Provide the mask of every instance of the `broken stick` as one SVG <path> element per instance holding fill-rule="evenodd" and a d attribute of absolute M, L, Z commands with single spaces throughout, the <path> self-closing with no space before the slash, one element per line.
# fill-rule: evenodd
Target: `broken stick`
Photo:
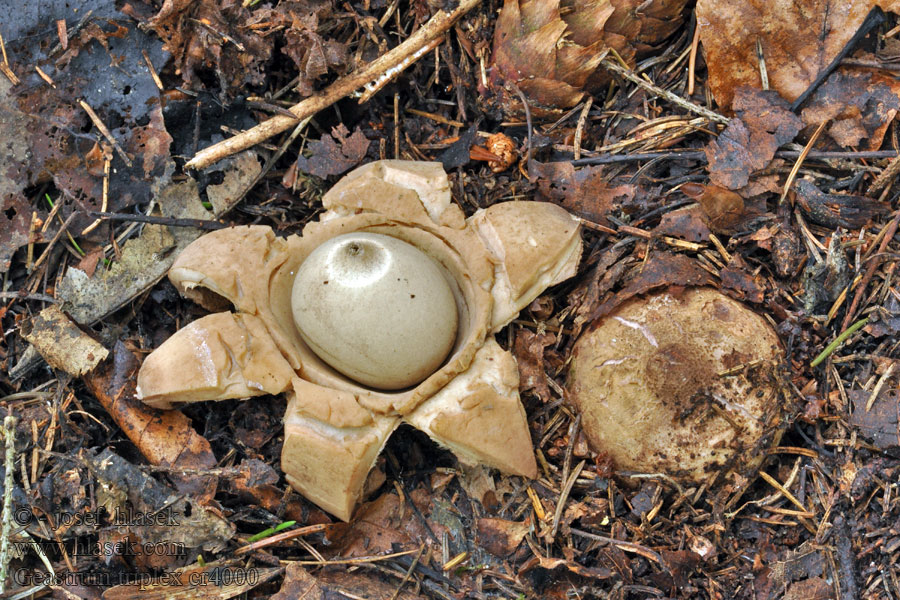
<path fill-rule="evenodd" d="M 415 61 L 408 59 L 441 36 L 461 17 L 480 4 L 481 0 L 460 0 L 458 6 L 450 11 L 440 10 L 426 23 L 401 44 L 358 71 L 340 79 L 318 94 L 305 99 L 288 110 L 297 118 L 281 115 L 277 115 L 242 133 L 200 151 L 185 165 L 185 169 L 203 169 L 220 160 L 261 142 L 296 125 L 297 121 L 311 116 L 366 85 L 375 82 L 382 77 L 391 78 Z"/>

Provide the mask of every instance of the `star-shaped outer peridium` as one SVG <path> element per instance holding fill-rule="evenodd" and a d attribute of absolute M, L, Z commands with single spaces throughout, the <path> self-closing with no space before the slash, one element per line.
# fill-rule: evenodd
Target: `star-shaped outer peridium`
<path fill-rule="evenodd" d="M 582 249 L 578 221 L 558 205 L 523 201 L 499 203 L 466 219 L 458 206 L 452 203 L 447 176 L 438 162 L 380 161 L 356 169 L 340 180 L 322 199 L 326 211 L 317 222 L 308 223 L 301 234 L 279 239 L 267 226 L 246 226 L 220 230 L 203 236 L 187 247 L 174 263 L 168 275 L 181 293 L 212 310 L 222 310 L 230 302 L 235 312 L 216 312 L 195 321 L 178 331 L 145 359 L 138 377 L 138 395 L 149 405 L 166 409 L 177 403 L 288 393 L 282 467 L 290 484 L 313 502 L 343 520 L 348 520 L 361 494 L 367 475 L 392 431 L 403 421 L 421 430 L 469 464 L 484 464 L 508 473 L 534 477 L 537 472 L 526 416 L 518 395 L 518 373 L 514 357 L 498 345 L 492 336 L 549 286 L 574 276 Z M 453 281 L 460 319 L 457 340 L 445 365 L 416 386 L 396 393 L 367 389 L 330 368 L 304 344 L 293 322 L 290 293 L 298 267 L 314 248 L 334 236 L 357 231 L 387 234 L 415 245 L 444 267 Z"/>

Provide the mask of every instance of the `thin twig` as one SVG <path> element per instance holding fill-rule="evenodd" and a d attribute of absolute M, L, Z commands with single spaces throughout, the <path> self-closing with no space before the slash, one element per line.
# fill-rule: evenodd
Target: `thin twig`
<path fill-rule="evenodd" d="M 879 379 L 874 388 L 865 406 L 865 412 L 869 412 L 880 393 L 884 385 L 891 375 L 892 374 L 896 364 L 892 362 Z"/>
<path fill-rule="evenodd" d="M 714 122 L 725 124 L 729 124 L 729 119 L 713 111 L 693 103 L 679 96 L 641 78 L 632 71 L 621 66 L 607 59 L 603 59 L 601 63 L 603 67 L 618 74 L 646 90 L 671 102 L 684 109 L 704 117 Z"/>
<path fill-rule="evenodd" d="M 758 65 L 760 73 L 761 83 L 763 90 L 769 90 L 769 81 L 764 52 L 760 38 L 757 38 L 756 43 L 756 49 Z"/>
<path fill-rule="evenodd" d="M 900 172 L 900 156 L 893 158 L 888 165 L 876 178 L 869 187 L 869 194 L 872 195 L 891 185 Z"/>
<path fill-rule="evenodd" d="M 640 544 L 618 540 L 610 537 L 598 535 L 572 527 L 568 530 L 576 536 L 607 544 L 613 545 L 624 551 L 635 553 L 657 562 L 666 572 L 671 573 L 671 570 L 667 563 L 660 554 L 649 548 Z"/>
<path fill-rule="evenodd" d="M 760 477 L 784 496 L 789 501 L 805 513 L 812 513 L 800 500 L 783 485 L 773 477 L 764 471 L 759 472 Z"/>
<path fill-rule="evenodd" d="M 878 260 L 874 259 L 869 262 L 862 279 L 858 285 L 853 299 L 845 315 L 842 325 L 842 329 L 846 329 L 851 321 L 854 317 L 867 287 L 876 270 L 881 263 L 880 257 Z M 900 211 L 897 211 L 892 220 L 883 230 L 884 234 L 878 247 L 877 256 L 885 253 L 890 242 L 900 227 Z"/>
<path fill-rule="evenodd" d="M 26 272 L 30 273 L 32 271 L 34 259 L 34 245 L 37 232 L 39 226 L 38 213 L 33 210 L 31 221 L 29 228 L 29 233 L 26 254 Z"/>
<path fill-rule="evenodd" d="M 519 97 L 523 105 L 523 109 L 526 117 L 527 135 L 527 144 L 525 162 L 526 170 L 530 165 L 532 153 L 532 121 L 530 109 L 526 97 L 519 87 L 513 84 L 514 89 Z"/>
<path fill-rule="evenodd" d="M 163 91 L 165 88 L 156 70 L 146 49 L 142 50 L 142 55 L 150 73 L 151 77 L 159 90 Z"/>
<path fill-rule="evenodd" d="M 106 126 L 94 110 L 83 99 L 79 99 L 78 103 L 87 114 L 93 123 L 107 140 L 111 144 L 128 167 L 132 167 L 133 163 Z"/>
<path fill-rule="evenodd" d="M 104 161 L 104 175 L 102 189 L 102 194 L 101 213 L 106 213 L 108 206 L 109 183 L 110 175 L 110 169 L 111 161 L 109 157 L 106 157 Z M 99 226 L 102 221 L 98 217 L 94 222 L 86 227 L 81 234 L 83 236 L 89 233 Z"/>
<path fill-rule="evenodd" d="M 174 218 L 149 216 L 138 214 L 126 214 L 106 212 L 100 212 L 92 211 L 90 214 L 101 219 L 116 221 L 125 221 L 145 223 L 175 227 L 189 227 L 212 231 L 229 227 L 229 225 L 217 221 L 197 219 Z"/>
<path fill-rule="evenodd" d="M 587 119 L 593 101 L 593 97 L 589 96 L 585 103 L 578 120 L 574 136 L 574 159 L 577 160 L 581 158 L 581 146 L 585 123 Z"/>
<path fill-rule="evenodd" d="M 0 299 L 4 299 L 38 301 L 56 303 L 56 299 L 48 295 L 42 294 L 31 294 L 14 291 L 0 291 Z"/>
<path fill-rule="evenodd" d="M 233 556 L 239 556 L 269 546 L 279 544 L 287 540 L 323 531 L 327 529 L 329 525 L 321 524 L 315 524 L 267 537 L 263 539 L 238 548 L 234 551 Z"/>
<path fill-rule="evenodd" d="M 278 115 L 240 134 L 211 146 L 201 151 L 185 165 L 185 169 L 202 169 L 222 159 L 262 142 L 295 125 L 297 121 L 308 118 L 401 65 L 408 67 L 410 63 L 403 62 L 442 35 L 461 17 L 480 4 L 481 0 L 461 0 L 456 8 L 449 12 L 440 10 L 426 23 L 401 44 L 373 61 L 357 72 L 342 78 L 318 94 L 302 101 L 289 109 L 296 118 Z"/>
<path fill-rule="evenodd" d="M 703 151 L 668 151 L 659 152 L 624 154 L 614 154 L 585 158 L 572 162 L 573 166 L 577 166 L 618 163 L 660 159 L 708 161 L 706 155 Z M 843 159 L 847 160 L 892 159 L 900 157 L 896 151 L 810 151 L 806 156 L 806 160 L 836 160 Z M 776 151 L 777 158 L 795 159 L 799 157 L 802 152 L 792 150 Z"/>
<path fill-rule="evenodd" d="M 586 464 L 586 460 L 582 460 L 571 473 L 565 482 L 556 506 L 552 523 L 551 531 L 549 536 L 551 540 L 555 538 L 558 530 L 560 521 L 564 508 L 575 482 Z"/>
<path fill-rule="evenodd" d="M 2 63 L 0 63 L 0 69 L 13 85 L 18 85 L 20 81 L 11 68 L 6 51 L 5 43 L 1 33 L 0 36 L 0 52 L 2 52 Z"/>
<path fill-rule="evenodd" d="M 67 27 L 66 36 L 66 42 L 65 47 L 61 40 L 57 42 L 47 55 L 48 57 L 52 57 L 59 52 L 67 49 L 68 41 L 73 39 L 85 26 L 93 14 L 93 9 L 86 12 L 75 26 L 71 28 Z"/>
<path fill-rule="evenodd" d="M 695 87 L 696 59 L 698 52 L 700 33 L 699 23 L 694 22 L 694 31 L 690 50 L 688 68 L 688 83 L 686 92 L 688 97 L 693 96 Z"/>
<path fill-rule="evenodd" d="M 778 201 L 779 205 L 784 201 L 804 161 L 809 155 L 813 146 L 829 121 L 827 120 L 821 123 L 811 137 L 795 162 L 791 171 L 788 176 L 783 188 L 782 193 Z"/>
<path fill-rule="evenodd" d="M 55 245 L 64 232 L 67 232 L 68 227 L 77 215 L 77 211 L 71 213 L 67 219 L 63 223 L 59 230 L 56 233 L 40 256 L 35 262 L 34 267 L 35 271 L 39 267 L 48 256 Z"/>
<path fill-rule="evenodd" d="M 12 514 L 12 499 L 14 482 L 13 477 L 15 462 L 15 428 L 17 419 L 11 415 L 4 418 L 3 425 L 0 429 L 5 443 L 5 456 L 4 465 L 5 469 L 2 520 L 2 531 L 0 531 L 0 594 L 5 593 L 5 585 L 9 560 L 10 535 L 13 521 Z"/>
<path fill-rule="evenodd" d="M 426 544 L 423 543 L 409 568 L 397 588 L 391 596 L 390 600 L 396 600 L 418 565 L 420 559 L 423 553 L 426 548 Z"/>
<path fill-rule="evenodd" d="M 33 66 L 39 76 L 43 80 L 55 90 L 57 86 L 51 77 L 37 65 Z"/>
<path fill-rule="evenodd" d="M 399 107 L 399 93 L 395 93 L 393 99 L 394 135 L 394 159 L 400 159 L 400 130 Z"/>
<path fill-rule="evenodd" d="M 355 565 L 382 561 L 413 554 L 419 550 L 409 550 L 383 555 L 367 556 L 347 559 L 325 560 L 326 561 L 316 560 L 291 561 L 300 565 L 313 565 L 317 566 L 338 565 Z"/>
<path fill-rule="evenodd" d="M 568 480 L 575 446 L 580 431 L 582 419 L 582 414 L 578 413 L 570 423 L 567 434 L 568 442 L 563 462 L 563 467 L 561 477 L 562 482 Z"/>
<path fill-rule="evenodd" d="M 262 179 L 272 168 L 295 140 L 306 128 L 313 118 L 310 116 L 297 123 L 294 129 L 275 150 L 272 154 L 266 161 L 256 176 L 245 184 L 237 196 L 233 205 L 237 205 Z"/>

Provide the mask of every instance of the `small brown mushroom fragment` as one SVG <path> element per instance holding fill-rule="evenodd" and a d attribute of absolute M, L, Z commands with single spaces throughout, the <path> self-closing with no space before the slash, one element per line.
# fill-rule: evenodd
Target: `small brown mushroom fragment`
<path fill-rule="evenodd" d="M 776 370 L 784 355 L 777 336 L 765 319 L 740 303 L 710 288 L 691 288 L 678 295 L 668 292 L 630 300 L 604 319 L 575 343 L 568 385 L 571 400 L 581 412 L 583 430 L 594 450 L 606 452 L 619 470 L 665 474 L 685 481 L 706 481 L 713 472 L 733 467 L 741 471 L 758 467 L 766 446 L 778 442 L 783 411 Z"/>

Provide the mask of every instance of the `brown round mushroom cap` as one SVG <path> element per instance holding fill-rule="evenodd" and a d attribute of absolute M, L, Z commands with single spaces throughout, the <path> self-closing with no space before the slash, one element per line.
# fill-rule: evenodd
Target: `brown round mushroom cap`
<path fill-rule="evenodd" d="M 709 288 L 691 288 L 678 295 L 667 293 L 629 300 L 576 342 L 568 384 L 571 400 L 581 412 L 583 430 L 594 449 L 609 454 L 619 470 L 664 474 L 684 480 L 703 481 L 713 472 L 726 467 L 757 467 L 765 445 L 777 443 L 782 402 L 777 381 L 777 369 L 783 354 L 777 335 L 765 319 L 742 304 Z"/>

